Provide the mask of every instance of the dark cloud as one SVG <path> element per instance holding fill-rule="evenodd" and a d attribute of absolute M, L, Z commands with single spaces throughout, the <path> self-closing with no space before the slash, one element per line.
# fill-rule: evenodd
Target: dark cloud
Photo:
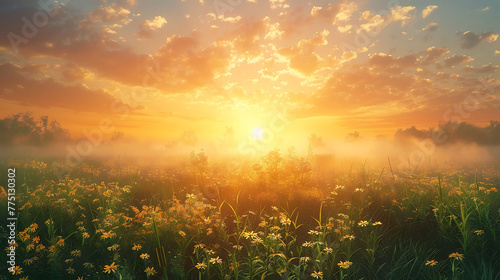
<path fill-rule="evenodd" d="M 425 64 L 427 64 L 434 63 L 436 59 L 440 57 L 449 53 L 450 52 L 449 49 L 445 48 L 440 48 L 436 47 L 432 46 L 434 47 L 429 47 L 424 53 L 425 58 L 424 63 Z"/>
<path fill-rule="evenodd" d="M 444 59 L 444 65 L 447 67 L 453 67 L 459 64 L 465 63 L 473 60 L 474 59 L 469 56 L 465 55 L 459 55 L 455 54 L 452 56 Z"/>
<path fill-rule="evenodd" d="M 492 32 L 484 32 L 480 35 L 470 31 L 467 31 L 463 33 L 461 32 L 457 32 L 457 35 L 460 35 L 461 42 L 462 40 L 461 47 L 464 49 L 470 49 L 478 45 L 481 41 L 485 41 L 489 43 L 496 41 L 499 35 Z"/>
<path fill-rule="evenodd" d="M 102 90 L 92 90 L 82 85 L 76 85 L 68 86 L 58 83 L 53 78 L 41 79 L 28 78 L 24 74 L 30 74 L 35 67 L 32 66 L 24 68 L 9 63 L 0 65 L 0 73 L 4 73 L 0 77 L 0 99 L 9 100 L 25 106 L 31 106 L 45 108 L 50 108 L 55 107 L 69 109 L 79 112 L 112 113 L 113 106 L 118 107 L 127 105 Z"/>

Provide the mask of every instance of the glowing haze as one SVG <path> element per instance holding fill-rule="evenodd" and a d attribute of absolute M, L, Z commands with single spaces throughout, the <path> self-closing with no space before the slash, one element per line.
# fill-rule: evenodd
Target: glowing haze
<path fill-rule="evenodd" d="M 2 117 L 19 112 L 32 111 L 36 117 L 47 115 L 57 120 L 75 136 L 83 136 L 83 130 L 97 129 L 102 119 L 110 119 L 114 130 L 135 138 L 173 143 L 177 141 L 219 143 L 230 146 L 251 139 L 291 145 L 306 143 L 312 134 L 323 139 L 342 138 L 356 129 L 364 136 L 393 135 L 396 129 L 412 126 L 427 128 L 446 120 L 464 121 L 481 125 L 500 118 L 498 61 L 500 57 L 499 32 L 500 3 L 496 1 L 386 1 L 200 0 L 146 1 L 128 0 L 106 1 L 22 1 L 4 0 L 0 5 L 0 108 Z"/>

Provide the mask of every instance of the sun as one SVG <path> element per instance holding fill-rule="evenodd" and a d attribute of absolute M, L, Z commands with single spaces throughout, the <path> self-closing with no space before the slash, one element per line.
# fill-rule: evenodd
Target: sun
<path fill-rule="evenodd" d="M 252 132 L 252 136 L 257 140 L 261 140 L 263 137 L 263 129 L 259 127 L 255 127 Z"/>

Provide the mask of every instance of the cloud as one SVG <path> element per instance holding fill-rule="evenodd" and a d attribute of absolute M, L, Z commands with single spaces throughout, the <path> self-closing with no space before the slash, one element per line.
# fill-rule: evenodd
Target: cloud
<path fill-rule="evenodd" d="M 403 68 L 414 67 L 418 65 L 418 60 L 416 56 L 412 54 L 413 55 L 409 55 L 402 57 L 394 58 L 390 55 L 383 53 L 376 53 L 369 56 L 369 65 L 376 66 L 382 68 L 391 68 L 389 67 Z"/>
<path fill-rule="evenodd" d="M 424 53 L 425 58 L 424 63 L 427 64 L 435 62 L 436 59 L 440 57 L 449 53 L 450 51 L 449 49 L 445 48 L 439 48 L 432 46 L 433 47 L 429 47 Z"/>
<path fill-rule="evenodd" d="M 276 39 L 280 39 L 284 33 L 285 32 L 280 29 L 280 25 L 278 22 L 274 23 L 272 23 L 268 22 L 266 25 L 266 30 L 267 32 L 265 36 L 264 35 L 264 39 L 269 39 L 273 40 Z"/>
<path fill-rule="evenodd" d="M 326 22 L 330 24 L 334 24 L 338 21 L 348 21 L 354 12 L 358 9 L 358 5 L 356 3 L 345 0 L 341 0 L 335 4 L 330 3 L 323 6 L 314 6 L 310 9 L 306 6 L 300 6 L 288 12 L 280 14 L 278 21 L 286 35 L 288 35 L 299 32 L 300 28 L 304 27 L 309 24 L 320 21 Z"/>
<path fill-rule="evenodd" d="M 88 18 L 93 22 L 110 22 L 124 20 L 128 19 L 131 12 L 127 9 L 114 5 L 110 5 L 112 6 L 107 6 L 98 8 L 92 12 L 88 14 Z"/>
<path fill-rule="evenodd" d="M 66 63 L 66 64 L 62 66 L 60 70 L 61 70 L 62 74 L 64 80 L 68 82 L 82 82 L 91 78 L 95 75 L 83 67 L 80 67 L 73 63 Z"/>
<path fill-rule="evenodd" d="M 205 48 L 201 47 L 200 37 L 198 33 L 194 32 L 191 36 L 182 36 L 174 35 L 168 38 L 166 43 L 158 50 L 154 59 L 156 63 L 152 70 L 156 73 L 158 85 L 156 87 L 161 89 L 166 93 L 184 92 L 196 89 L 211 84 L 216 77 L 226 72 L 228 68 L 231 57 L 228 47 L 211 45 Z"/>
<path fill-rule="evenodd" d="M 353 51 L 346 51 L 348 52 L 343 52 L 342 56 L 341 59 L 342 57 L 342 62 L 344 62 L 358 58 L 357 57 L 357 53 Z"/>
<path fill-rule="evenodd" d="M 271 5 L 271 9 L 282 8 L 287 8 L 290 6 L 287 4 L 283 4 L 287 1 L 285 0 L 269 0 L 269 1 Z"/>
<path fill-rule="evenodd" d="M 348 4 L 346 0 L 342 0 L 336 4 L 328 4 L 322 7 L 313 6 L 310 13 L 311 19 L 319 19 L 324 20 L 334 25 L 337 19 L 345 21 L 349 19 L 353 12 L 357 9 L 357 5 L 354 3 L 350 3 Z"/>
<path fill-rule="evenodd" d="M 364 21 L 364 23 L 360 24 L 360 28 L 358 29 L 358 33 L 363 30 L 370 33 L 375 33 L 379 32 L 387 25 L 392 22 L 401 22 L 401 26 L 406 25 L 410 20 L 414 18 L 415 6 L 408 6 L 402 7 L 398 5 L 391 10 L 389 15 L 378 14 L 374 14 L 367 10 L 363 12 L 360 18 L 361 21 Z"/>
<path fill-rule="evenodd" d="M 444 59 L 444 65 L 447 67 L 453 67 L 459 64 L 465 63 L 473 60 L 474 59 L 469 56 L 465 55 L 459 55 L 455 54 L 450 57 Z"/>
<path fill-rule="evenodd" d="M 486 7 L 480 10 L 481 12 L 485 12 L 491 9 L 490 8 L 489 6 Z"/>
<path fill-rule="evenodd" d="M 25 68 L 9 63 L 0 65 L 0 72 L 6 73 L 0 77 L 0 99 L 13 101 L 21 105 L 45 108 L 51 108 L 55 107 L 69 109 L 79 112 L 112 113 L 113 106 L 120 107 L 125 105 L 124 103 L 102 90 L 92 90 L 80 84 L 71 86 L 66 86 L 59 83 L 52 78 L 42 79 L 27 78 L 23 73 L 29 73 L 33 70 L 33 66 L 31 68 Z"/>
<path fill-rule="evenodd" d="M 402 26 L 406 25 L 414 16 L 413 11 L 414 13 L 415 7 L 413 6 L 408 6 L 402 7 L 398 5 L 391 10 L 391 21 L 396 22 L 396 21 L 400 21 Z"/>
<path fill-rule="evenodd" d="M 435 5 L 430 5 L 426 7 L 425 7 L 422 12 L 422 18 L 426 18 L 428 16 L 435 10 L 439 7 Z"/>
<path fill-rule="evenodd" d="M 147 74 L 146 69 L 151 62 L 151 58 L 147 55 L 134 53 L 131 49 L 122 45 L 110 38 L 110 34 L 103 29 L 94 28 L 92 22 L 86 21 L 74 11 L 70 10 L 66 6 L 62 6 L 63 12 L 59 13 L 42 28 L 26 43 L 20 43 L 17 47 L 20 55 L 27 59 L 34 57 L 42 57 L 59 59 L 87 69 L 104 79 L 110 79 L 128 85 L 142 85 L 143 77 Z M 8 32 L 12 30 L 21 30 L 23 22 L 18 19 L 24 16 L 33 15 L 34 11 L 25 6 L 21 6 L 9 13 L 0 10 L 0 31 Z M 11 43 L 6 36 L 0 36 L 0 47 L 11 49 Z"/>
<path fill-rule="evenodd" d="M 464 71 L 479 74 L 490 74 L 495 72 L 498 71 L 499 66 L 491 63 L 488 64 L 483 66 L 479 68 L 476 68 L 472 66 L 466 65 L 463 69 Z"/>
<path fill-rule="evenodd" d="M 256 57 L 262 55 L 262 50 L 259 44 L 259 39 L 272 35 L 267 35 L 266 31 L 272 32 L 270 25 L 270 21 L 269 17 L 264 17 L 263 19 L 257 20 L 242 20 L 239 24 L 237 28 L 228 32 L 224 38 L 227 44 L 233 46 L 238 53 L 243 54 L 249 57 Z M 279 36 L 280 31 L 276 29 L 276 33 L 273 34 L 273 36 Z"/>
<path fill-rule="evenodd" d="M 157 16 L 152 20 L 146 20 L 141 23 L 139 27 L 139 32 L 135 34 L 138 38 L 139 39 L 148 39 L 152 38 L 153 35 L 156 30 L 162 27 L 167 24 L 167 20 L 161 16 Z"/>
<path fill-rule="evenodd" d="M 287 48 L 282 48 L 278 50 L 278 54 L 286 58 L 289 62 L 289 66 L 294 69 L 305 75 L 310 75 L 328 64 L 327 62 L 316 53 L 314 51 L 316 47 L 321 46 L 327 45 L 329 43 L 326 39 L 329 33 L 327 30 L 320 32 L 316 32 L 314 36 L 310 39 L 304 39 L 300 41 L 295 45 Z"/>
<path fill-rule="evenodd" d="M 422 31 L 426 31 L 431 32 L 437 31 L 439 28 L 439 24 L 432 22 L 422 29 Z"/>
<path fill-rule="evenodd" d="M 492 32 L 484 32 L 480 35 L 470 31 L 467 31 L 463 33 L 457 31 L 457 35 L 460 35 L 461 42 L 462 40 L 461 47 L 464 49 L 470 49 L 478 45 L 481 41 L 485 41 L 489 43 L 491 43 L 497 40 L 499 35 Z"/>

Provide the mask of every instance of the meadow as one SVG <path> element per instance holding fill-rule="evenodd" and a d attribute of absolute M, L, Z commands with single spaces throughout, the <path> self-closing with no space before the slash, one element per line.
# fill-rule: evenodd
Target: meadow
<path fill-rule="evenodd" d="M 500 170 L 492 164 L 457 167 L 423 168 L 411 174 L 395 174 L 390 163 L 374 165 L 364 162 L 344 162 L 341 168 L 328 165 L 328 156 L 310 154 L 304 157 L 298 156 L 292 149 L 285 153 L 275 150 L 256 160 L 213 161 L 202 152 L 194 152 L 178 163 L 165 165 L 130 159 L 87 159 L 59 179 L 54 172 L 55 159 L 31 160 L 10 160 L 2 163 L 0 180 L 1 209 L 7 209 L 7 168 L 16 168 L 16 202 L 18 223 L 16 241 L 16 266 L 11 279 L 380 279 L 500 279 Z M 1 255 L 1 275 L 7 274 L 6 253 Z M 0 230 L 5 237 L 9 231 L 2 222 Z M 1 210 L 0 218 L 6 222 L 8 212 Z M 2 241 L 8 253 L 8 244 Z"/>

